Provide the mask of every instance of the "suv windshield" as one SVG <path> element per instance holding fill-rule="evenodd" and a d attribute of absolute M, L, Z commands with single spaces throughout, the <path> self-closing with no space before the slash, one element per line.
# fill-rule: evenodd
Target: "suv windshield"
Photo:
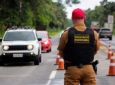
<path fill-rule="evenodd" d="M 106 32 L 110 32 L 110 29 L 101 29 L 101 32 L 104 32 L 102 33 Z"/>
<path fill-rule="evenodd" d="M 35 37 L 33 32 L 31 31 L 16 31 L 14 32 L 7 32 L 4 38 L 4 41 L 31 41 L 35 40 Z"/>

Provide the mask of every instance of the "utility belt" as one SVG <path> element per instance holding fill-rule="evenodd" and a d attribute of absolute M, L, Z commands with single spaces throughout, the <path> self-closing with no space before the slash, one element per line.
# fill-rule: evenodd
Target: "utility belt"
<path fill-rule="evenodd" d="M 95 61 L 94 61 L 90 63 L 84 63 L 78 64 L 74 64 L 68 61 L 65 61 L 65 65 L 63 66 L 65 66 L 65 70 L 69 69 L 68 68 L 68 67 L 75 66 L 78 68 L 83 68 L 84 65 L 92 65 L 95 72 L 96 74 L 97 72 L 97 64 L 100 62 L 97 60 Z"/>
<path fill-rule="evenodd" d="M 83 63 L 77 64 L 69 63 L 65 63 L 65 69 L 69 68 L 67 67 L 76 66 L 77 68 L 81 68 L 85 65 L 92 65 L 92 63 Z"/>

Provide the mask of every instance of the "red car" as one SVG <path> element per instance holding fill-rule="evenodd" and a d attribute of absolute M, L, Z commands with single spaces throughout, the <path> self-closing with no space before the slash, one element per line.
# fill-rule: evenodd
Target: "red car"
<path fill-rule="evenodd" d="M 50 52 L 51 50 L 52 43 L 51 42 L 51 38 L 49 36 L 47 31 L 37 31 L 37 35 L 38 39 L 41 39 L 40 43 L 41 43 L 42 52 Z"/>

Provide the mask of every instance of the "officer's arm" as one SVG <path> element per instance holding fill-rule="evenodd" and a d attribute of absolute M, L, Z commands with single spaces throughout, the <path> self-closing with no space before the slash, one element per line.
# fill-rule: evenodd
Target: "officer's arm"
<path fill-rule="evenodd" d="M 58 49 L 60 57 L 63 57 L 63 51 L 67 42 L 68 36 L 67 38 L 68 34 L 68 31 L 65 31 L 62 35 L 60 39 Z"/>
<path fill-rule="evenodd" d="M 94 32 L 96 43 L 96 51 L 98 51 L 100 47 L 99 35 L 95 30 Z"/>

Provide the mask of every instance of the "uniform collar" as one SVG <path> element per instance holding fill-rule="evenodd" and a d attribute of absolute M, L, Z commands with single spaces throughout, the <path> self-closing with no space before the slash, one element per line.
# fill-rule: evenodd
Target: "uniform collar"
<path fill-rule="evenodd" d="M 75 25 L 74 23 L 74 28 L 80 31 L 84 31 L 86 29 L 86 25 L 83 23 L 76 23 Z"/>

